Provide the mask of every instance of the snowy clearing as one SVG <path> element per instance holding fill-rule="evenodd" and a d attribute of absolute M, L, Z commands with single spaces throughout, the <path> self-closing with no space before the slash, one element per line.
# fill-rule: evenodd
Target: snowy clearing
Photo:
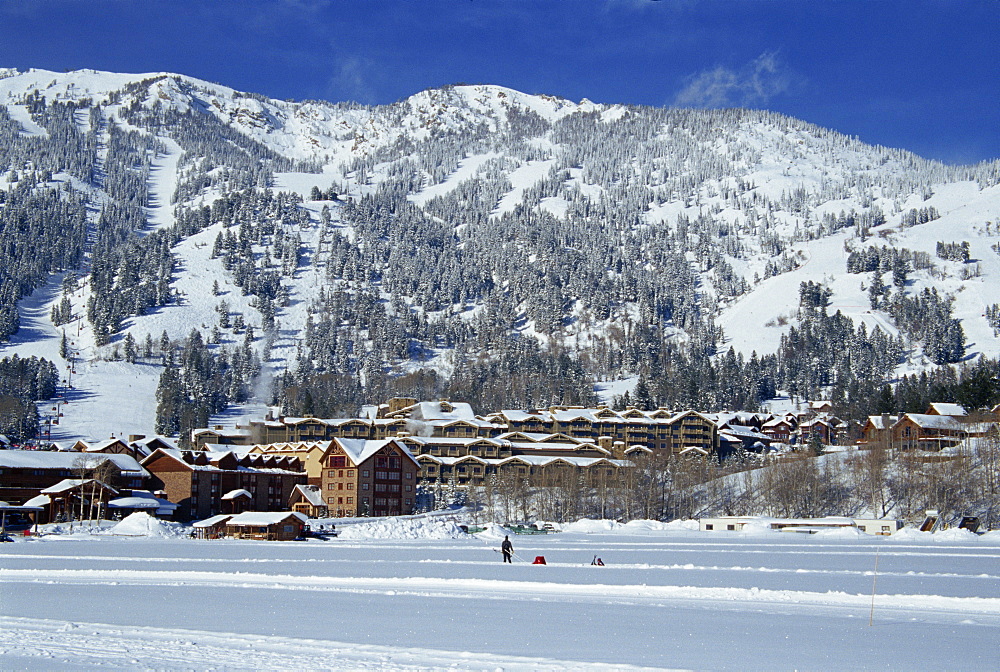
<path fill-rule="evenodd" d="M 497 537 L 401 540 L 374 538 L 282 543 L 73 535 L 24 540 L 0 547 L 0 654 L 8 665 L 22 669 L 77 669 L 93 667 L 195 669 L 631 669 L 636 666 L 693 669 L 992 669 L 1000 620 L 1000 538 L 912 533 L 880 538 L 844 534 L 702 533 L 677 525 L 619 526 L 595 522 L 577 527 L 587 531 L 515 537 L 515 565 L 501 565 Z M 877 555 L 878 571 L 874 603 L 871 596 Z M 547 565 L 530 564 L 536 556 L 545 556 Z M 589 564 L 598 555 L 604 567 Z"/>

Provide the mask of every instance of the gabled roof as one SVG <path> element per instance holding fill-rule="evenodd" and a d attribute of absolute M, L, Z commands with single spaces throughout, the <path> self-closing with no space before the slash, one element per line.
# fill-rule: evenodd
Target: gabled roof
<path fill-rule="evenodd" d="M 294 498 L 296 494 L 301 495 L 303 499 L 313 506 L 325 506 L 321 492 L 318 486 L 311 485 L 297 484 L 293 489 L 290 497 Z"/>
<path fill-rule="evenodd" d="M 383 448 L 391 444 L 395 445 L 404 456 L 408 458 L 416 464 L 416 460 L 403 442 L 396 439 L 381 439 L 377 440 L 336 438 L 334 442 L 342 448 L 344 452 L 351 460 L 355 466 L 359 466 L 373 456 Z"/>
<path fill-rule="evenodd" d="M 888 415 L 884 416 L 880 415 L 872 415 L 868 417 L 866 424 L 871 424 L 872 428 L 879 430 L 884 430 L 889 428 L 899 420 L 899 415 Z"/>
<path fill-rule="evenodd" d="M 124 448 L 129 448 L 128 444 L 120 439 L 114 438 L 110 438 L 94 443 L 79 442 L 82 446 L 82 452 L 91 452 L 102 453 L 108 449 L 116 445 L 119 445 Z"/>
<path fill-rule="evenodd" d="M 967 415 L 967 411 L 961 404 L 955 403 L 932 402 L 927 410 L 927 414 L 949 416 L 962 417 Z"/>
<path fill-rule="evenodd" d="M 949 416 L 906 413 L 896 424 L 908 419 L 921 428 L 957 431 L 965 431 L 965 426 L 953 417 Z"/>

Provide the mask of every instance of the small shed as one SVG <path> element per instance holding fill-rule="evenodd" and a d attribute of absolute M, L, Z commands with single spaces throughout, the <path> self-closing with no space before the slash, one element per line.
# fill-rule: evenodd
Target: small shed
<path fill-rule="evenodd" d="M 312 485 L 297 484 L 291 494 L 289 501 L 289 505 L 292 510 L 300 512 L 310 518 L 326 518 L 329 514 L 329 510 L 327 505 L 323 500 L 322 493 L 318 486 Z"/>
<path fill-rule="evenodd" d="M 227 536 L 240 539 L 272 540 L 281 541 L 293 540 L 301 536 L 308 519 L 305 515 L 299 512 L 245 512 L 240 514 L 232 516 L 225 524 L 225 532 Z"/>
<path fill-rule="evenodd" d="M 229 491 L 221 496 L 221 502 L 223 502 L 223 508 L 228 508 L 230 514 L 238 514 L 244 512 L 253 500 L 252 494 L 247 490 L 242 488 Z"/>
<path fill-rule="evenodd" d="M 223 514 L 214 516 L 204 520 L 193 523 L 194 528 L 197 539 L 218 539 L 225 536 L 225 528 L 226 524 L 233 516 L 230 514 Z"/>

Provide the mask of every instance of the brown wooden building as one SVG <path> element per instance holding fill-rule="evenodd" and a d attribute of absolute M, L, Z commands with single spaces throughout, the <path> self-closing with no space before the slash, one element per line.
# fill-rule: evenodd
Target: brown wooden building
<path fill-rule="evenodd" d="M 150 474 L 130 455 L 31 450 L 0 450 L 0 500 L 15 504 L 21 504 L 39 495 L 42 491 L 66 479 L 95 478 L 118 490 L 143 489 Z"/>
<path fill-rule="evenodd" d="M 299 460 L 295 458 L 225 452 L 186 451 L 160 448 L 143 460 L 142 465 L 150 472 L 153 490 L 162 490 L 170 501 L 180 504 L 175 516 L 180 520 L 203 519 L 220 513 L 233 512 L 233 502 L 223 500 L 223 496 L 238 490 L 246 490 L 250 495 L 250 501 L 240 504 L 248 509 L 267 512 L 286 510 L 288 500 L 295 485 L 306 482 L 306 475 Z"/>
<path fill-rule="evenodd" d="M 413 513 L 419 464 L 404 444 L 398 440 L 335 439 L 331 442 L 322 475 L 320 487 L 330 515 L 334 517 L 407 515 Z"/>

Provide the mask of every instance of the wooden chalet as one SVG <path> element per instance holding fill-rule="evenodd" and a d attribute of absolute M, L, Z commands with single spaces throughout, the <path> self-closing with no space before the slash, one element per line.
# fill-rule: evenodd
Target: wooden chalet
<path fill-rule="evenodd" d="M 298 512 L 266 512 L 248 511 L 231 517 L 224 521 L 225 535 L 230 538 L 275 541 L 292 541 L 302 536 L 307 520 L 305 516 Z"/>
<path fill-rule="evenodd" d="M 893 447 L 905 450 L 918 450 L 935 452 L 945 448 L 957 445 L 968 437 L 967 427 L 954 417 L 948 416 L 925 414 L 913 414 L 907 413 L 897 420 L 891 429 L 891 439 Z"/>

